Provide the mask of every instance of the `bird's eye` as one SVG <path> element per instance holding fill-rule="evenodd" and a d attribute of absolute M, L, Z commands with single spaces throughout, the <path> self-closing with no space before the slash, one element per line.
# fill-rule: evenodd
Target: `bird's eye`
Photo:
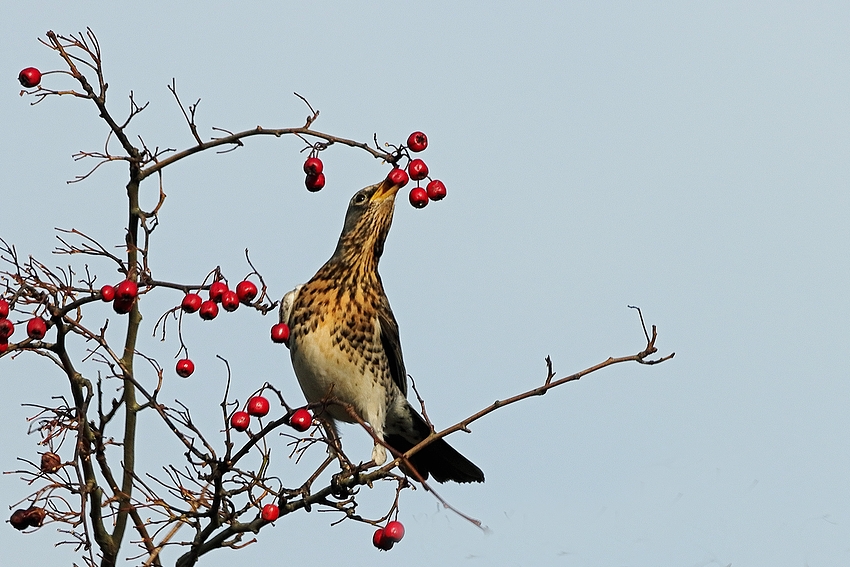
<path fill-rule="evenodd" d="M 357 204 L 361 204 L 365 202 L 366 200 L 366 195 L 362 193 L 359 193 L 355 195 L 354 199 L 354 203 Z"/>

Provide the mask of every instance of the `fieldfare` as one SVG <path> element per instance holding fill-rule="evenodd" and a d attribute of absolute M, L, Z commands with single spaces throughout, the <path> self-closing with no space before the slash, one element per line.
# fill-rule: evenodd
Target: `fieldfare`
<path fill-rule="evenodd" d="M 363 420 L 369 423 L 377 437 L 399 452 L 406 452 L 432 432 L 423 417 L 407 402 L 407 376 L 402 355 L 398 326 L 385 293 L 378 270 L 378 264 L 391 225 L 396 195 L 401 186 L 386 180 L 357 192 L 350 201 L 341 235 L 334 253 L 310 281 L 287 294 L 281 304 L 281 320 L 290 326 L 289 348 L 294 371 L 307 400 L 311 403 L 334 399 L 351 406 Z M 410 461 L 424 479 L 431 475 L 437 482 L 484 482 L 484 475 L 480 469 L 454 449 L 442 438 L 410 457 Z M 329 403 L 323 420 L 336 431 L 335 421 L 355 422 L 344 406 Z M 386 449 L 376 442 L 371 458 L 378 466 L 386 462 Z"/>

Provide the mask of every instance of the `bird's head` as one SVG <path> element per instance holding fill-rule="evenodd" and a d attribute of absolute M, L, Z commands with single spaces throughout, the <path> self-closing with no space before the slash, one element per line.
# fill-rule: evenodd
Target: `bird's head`
<path fill-rule="evenodd" d="M 356 259 L 362 261 L 374 260 L 376 264 L 382 253 L 385 241 L 391 225 L 394 209 L 395 197 L 401 186 L 386 179 L 379 183 L 362 189 L 351 198 L 346 214 L 344 226 L 334 256 L 348 260 Z"/>

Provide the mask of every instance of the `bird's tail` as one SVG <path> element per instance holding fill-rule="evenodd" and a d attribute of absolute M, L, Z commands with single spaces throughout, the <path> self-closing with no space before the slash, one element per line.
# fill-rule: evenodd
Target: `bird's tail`
<path fill-rule="evenodd" d="M 439 439 L 427 446 L 412 456 L 410 461 L 419 473 L 425 480 L 430 475 L 439 482 L 453 481 L 459 483 L 484 482 L 484 474 L 482 470 L 452 447 L 443 439 Z M 430 434 L 430 428 L 422 417 L 410 406 L 410 412 L 418 438 L 415 442 L 406 435 L 390 434 L 385 437 L 385 441 L 396 450 L 404 453 Z"/>

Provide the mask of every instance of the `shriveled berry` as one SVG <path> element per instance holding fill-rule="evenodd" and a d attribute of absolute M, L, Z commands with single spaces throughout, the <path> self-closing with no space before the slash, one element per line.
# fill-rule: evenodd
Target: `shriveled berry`
<path fill-rule="evenodd" d="M 233 428 L 238 431 L 243 431 L 247 430 L 250 424 L 250 415 L 243 411 L 237 411 L 231 416 L 230 423 Z"/>
<path fill-rule="evenodd" d="M 195 365 L 191 359 L 186 358 L 178 361 L 176 365 L 176 373 L 180 376 L 184 378 L 189 377 L 193 373 L 195 369 Z"/>
<path fill-rule="evenodd" d="M 9 311 L 9 305 L 7 301 L 7 300 L 0 298 L 0 319 L 4 319 L 8 317 Z"/>
<path fill-rule="evenodd" d="M 300 408 L 294 412 L 290 418 L 290 425 L 299 432 L 305 432 L 312 426 L 312 414 L 305 408 Z"/>
<path fill-rule="evenodd" d="M 42 524 L 46 516 L 46 511 L 40 507 L 32 506 L 25 511 L 26 517 L 27 522 L 30 527 L 40 527 Z"/>
<path fill-rule="evenodd" d="M 42 472 L 47 473 L 51 473 L 55 472 L 61 468 L 62 464 L 61 458 L 55 453 L 51 452 L 47 452 L 42 454 L 40 467 Z"/>
<path fill-rule="evenodd" d="M 257 296 L 258 290 L 257 285 L 247 279 L 237 284 L 236 291 L 239 301 L 246 304 L 250 304 L 253 299 Z"/>
<path fill-rule="evenodd" d="M 34 340 L 40 340 L 45 336 L 47 328 L 45 320 L 40 317 L 34 317 L 27 322 L 27 335 Z"/>
<path fill-rule="evenodd" d="M 236 292 L 231 290 L 227 290 L 227 291 L 223 293 L 221 300 L 222 307 L 229 312 L 233 312 L 239 307 L 240 303 L 238 296 Z"/>
<path fill-rule="evenodd" d="M 131 301 L 137 297 L 138 293 L 138 286 L 133 280 L 124 280 L 115 287 L 115 299 L 118 300 Z"/>
<path fill-rule="evenodd" d="M 373 535 L 373 545 L 377 548 L 381 550 L 387 551 L 391 549 L 395 542 L 387 537 L 383 528 L 378 528 Z"/>
<path fill-rule="evenodd" d="M 404 527 L 402 523 L 398 521 L 392 521 L 386 524 L 384 529 L 384 533 L 385 537 L 389 539 L 395 543 L 399 542 L 403 537 L 405 533 Z"/>
<path fill-rule="evenodd" d="M 37 68 L 29 67 L 22 70 L 19 74 L 18 79 L 22 86 L 26 88 L 31 88 L 36 86 L 40 83 L 41 77 L 41 72 Z"/>
<path fill-rule="evenodd" d="M 395 186 L 403 187 L 408 183 L 409 179 L 408 175 L 403 169 L 399 168 L 394 168 L 388 173 L 387 179 Z"/>
<path fill-rule="evenodd" d="M 211 284 L 209 291 L 209 299 L 215 302 L 220 302 L 224 293 L 228 291 L 228 287 L 224 282 L 220 281 L 216 281 Z"/>
<path fill-rule="evenodd" d="M 120 299 L 116 297 L 112 304 L 113 310 L 118 314 L 125 314 L 129 313 L 132 309 L 135 301 L 135 299 Z"/>
<path fill-rule="evenodd" d="M 308 175 L 317 175 L 323 172 L 323 164 L 321 160 L 317 157 L 309 157 L 305 162 L 303 166 L 304 173 Z"/>
<path fill-rule="evenodd" d="M 100 290 L 101 301 L 109 303 L 113 301 L 115 297 L 116 293 L 115 288 L 110 285 L 104 285 Z"/>
<path fill-rule="evenodd" d="M 446 196 L 446 188 L 442 181 L 438 180 L 432 180 L 427 184 L 426 188 L 429 199 L 434 201 L 438 201 L 442 199 Z"/>
<path fill-rule="evenodd" d="M 325 176 L 322 172 L 314 175 L 308 174 L 305 180 L 305 185 L 308 190 L 312 192 L 316 192 L 322 189 L 325 185 Z"/>
<path fill-rule="evenodd" d="M 407 143 L 408 148 L 413 152 L 420 152 L 427 148 L 428 142 L 427 137 L 424 133 L 420 131 L 416 131 L 411 134 L 408 138 Z"/>
<path fill-rule="evenodd" d="M 181 307 L 184 312 L 189 313 L 193 313 L 199 310 L 203 302 L 201 296 L 195 293 L 187 293 L 184 297 L 181 303 Z"/>
<path fill-rule="evenodd" d="M 428 167 L 423 160 L 419 159 L 414 159 L 409 163 L 408 168 L 408 172 L 411 179 L 419 181 L 427 177 L 429 172 Z"/>
<path fill-rule="evenodd" d="M 246 409 L 250 416 L 262 417 L 268 414 L 270 409 L 269 401 L 264 396 L 256 396 L 249 399 Z"/>
<path fill-rule="evenodd" d="M 426 190 L 420 187 L 416 187 L 410 190 L 409 196 L 409 200 L 412 206 L 416 208 L 424 208 L 428 204 L 429 200 Z"/>
<path fill-rule="evenodd" d="M 8 319 L 0 319 L 0 340 L 5 340 L 12 336 L 14 332 L 14 326 L 12 322 Z"/>
<path fill-rule="evenodd" d="M 212 320 L 218 315 L 219 311 L 218 305 L 212 300 L 208 300 L 201 303 L 199 311 L 200 317 L 205 320 Z"/>
<path fill-rule="evenodd" d="M 271 340 L 276 343 L 288 343 L 290 332 L 289 326 L 285 323 L 278 323 L 271 328 Z"/>
<path fill-rule="evenodd" d="M 9 521 L 12 526 L 13 527 L 18 530 L 25 530 L 29 526 L 29 522 L 27 518 L 27 511 L 23 509 L 17 509 L 12 514 Z"/>
<path fill-rule="evenodd" d="M 280 513 L 278 505 L 272 504 L 266 504 L 262 509 L 261 513 L 261 517 L 266 521 L 272 522 L 278 519 Z"/>

